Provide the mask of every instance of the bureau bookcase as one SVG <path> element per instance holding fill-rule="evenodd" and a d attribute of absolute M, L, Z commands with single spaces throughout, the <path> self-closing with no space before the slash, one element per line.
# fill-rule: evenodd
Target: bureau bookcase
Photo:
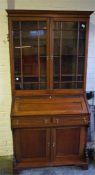
<path fill-rule="evenodd" d="M 89 22 L 89 17 L 92 12 L 90 11 L 60 11 L 28 10 L 7 10 L 9 25 L 9 38 L 10 54 L 11 74 L 12 96 L 11 125 L 13 136 L 14 160 L 14 169 L 16 172 L 22 169 L 36 167 L 50 166 L 67 165 L 76 165 L 86 169 L 88 165 L 88 161 L 86 148 L 87 138 L 87 130 L 89 123 L 89 112 L 87 102 L 85 95 L 86 79 L 87 56 L 88 44 Z"/>

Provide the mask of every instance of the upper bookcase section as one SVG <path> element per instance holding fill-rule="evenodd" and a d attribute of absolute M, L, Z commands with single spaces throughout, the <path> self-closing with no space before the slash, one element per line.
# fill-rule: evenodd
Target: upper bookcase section
<path fill-rule="evenodd" d="M 54 94 L 73 94 L 82 93 L 85 91 L 86 81 L 86 74 L 88 39 L 89 21 L 89 17 L 92 11 L 61 11 L 27 10 L 7 10 L 8 14 L 9 24 L 9 32 L 10 50 L 11 70 L 12 88 L 13 94 L 20 95 L 26 95 L 33 94 L 31 95 Z"/>

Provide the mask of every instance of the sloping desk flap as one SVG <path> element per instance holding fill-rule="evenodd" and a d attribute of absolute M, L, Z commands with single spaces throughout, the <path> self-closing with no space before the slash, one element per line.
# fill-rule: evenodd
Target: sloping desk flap
<path fill-rule="evenodd" d="M 78 96 L 80 97 L 56 97 L 48 98 L 50 97 L 42 98 L 24 98 L 16 98 L 13 104 L 12 112 L 12 116 L 17 116 L 34 115 L 54 115 L 60 114 L 58 115 L 65 114 L 63 115 L 82 114 L 87 114 L 88 112 L 87 106 L 85 100 L 82 96 Z"/>

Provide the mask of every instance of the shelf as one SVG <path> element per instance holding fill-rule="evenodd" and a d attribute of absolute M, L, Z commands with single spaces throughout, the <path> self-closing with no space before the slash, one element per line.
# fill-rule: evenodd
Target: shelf
<path fill-rule="evenodd" d="M 38 30 L 42 31 L 41 30 L 47 31 L 48 28 L 38 28 L 40 29 L 34 28 L 30 28 L 32 29 L 22 29 L 24 30 L 17 29 L 13 29 L 12 32 L 19 32 L 17 31 L 21 32 L 26 31 L 24 32 L 35 31 L 40 31 Z"/>
<path fill-rule="evenodd" d="M 77 74 L 78 75 L 76 76 L 77 75 L 75 74 L 61 74 L 61 76 L 75 76 L 75 77 L 80 76 L 83 76 L 83 74 Z M 60 76 L 56 74 L 57 75 L 55 75 L 52 77 L 58 76 L 58 77 Z"/>
<path fill-rule="evenodd" d="M 42 82 L 38 81 L 40 82 L 36 81 L 38 82 L 23 82 L 23 84 L 40 84 L 46 83 L 47 82 Z M 14 82 L 17 84 L 22 84 L 21 82 Z"/>
<path fill-rule="evenodd" d="M 58 81 L 60 82 L 54 81 L 55 84 L 58 84 L 63 83 L 61 84 L 66 83 L 83 83 L 83 81 Z"/>
<path fill-rule="evenodd" d="M 78 29 L 53 29 L 53 31 L 64 32 L 65 31 L 70 32 L 74 32 L 72 31 L 77 32 L 78 32 Z M 86 32 L 86 29 L 79 29 L 80 32 Z"/>
<path fill-rule="evenodd" d="M 30 77 L 31 78 L 38 78 L 38 76 L 36 75 L 23 75 L 23 78 L 25 77 L 26 78 Z M 15 75 L 15 77 L 22 77 L 21 75 Z M 41 77 L 46 77 L 46 75 L 41 75 Z"/>
<path fill-rule="evenodd" d="M 72 57 L 73 56 L 74 58 L 77 57 L 77 53 L 76 55 L 72 54 L 73 55 L 70 54 L 71 55 L 67 54 L 63 54 L 65 55 L 61 55 L 61 57 L 68 56 L 68 57 Z M 80 56 L 82 55 L 78 55 L 79 59 L 81 57 L 85 57 L 85 55 Z M 55 55 L 52 57 L 58 57 L 59 59 L 60 55 Z"/>

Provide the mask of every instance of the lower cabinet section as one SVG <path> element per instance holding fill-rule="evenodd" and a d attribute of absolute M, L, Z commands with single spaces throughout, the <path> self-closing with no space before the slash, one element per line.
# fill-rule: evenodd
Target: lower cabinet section
<path fill-rule="evenodd" d="M 16 162 L 15 167 L 18 169 L 33 167 L 49 166 L 60 165 L 76 165 L 81 166 L 81 165 L 86 163 L 84 152 L 86 139 L 86 127 L 82 126 L 76 126 L 72 127 L 68 126 L 70 127 L 55 127 L 35 128 L 17 128 L 13 130 L 14 146 L 14 150 Z"/>

